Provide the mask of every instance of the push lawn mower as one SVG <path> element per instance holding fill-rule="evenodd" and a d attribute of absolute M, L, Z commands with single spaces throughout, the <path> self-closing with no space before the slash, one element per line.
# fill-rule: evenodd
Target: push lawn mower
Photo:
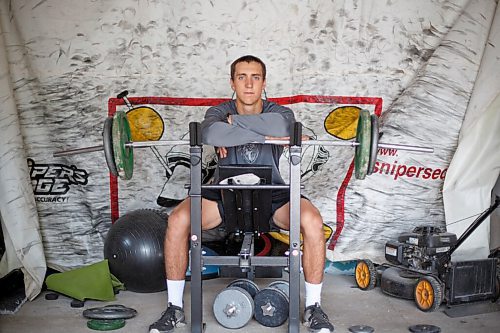
<path fill-rule="evenodd" d="M 385 248 L 385 257 L 388 262 L 377 266 L 371 261 L 367 259 L 358 260 L 355 270 L 355 278 L 357 286 L 363 290 L 370 290 L 379 284 L 383 292 L 392 296 L 408 299 L 413 299 L 419 309 L 426 312 L 437 310 L 443 301 L 449 306 L 470 302 L 490 300 L 495 301 L 500 295 L 500 279 L 497 273 L 500 262 L 498 258 L 490 258 L 482 260 L 460 261 L 451 261 L 451 255 L 500 204 L 500 197 L 496 197 L 495 202 L 476 219 L 458 239 L 455 234 L 442 231 L 439 227 L 427 226 L 416 227 L 413 231 L 401 234 L 396 241 L 387 242 Z"/>

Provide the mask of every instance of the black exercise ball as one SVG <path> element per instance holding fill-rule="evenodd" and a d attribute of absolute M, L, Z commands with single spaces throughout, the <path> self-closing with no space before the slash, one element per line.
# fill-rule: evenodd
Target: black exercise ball
<path fill-rule="evenodd" d="M 104 256 L 109 262 L 109 266 L 111 273 L 124 283 L 126 289 L 135 292 L 145 293 L 162 291 L 166 289 L 164 260 L 164 237 L 167 223 L 166 217 L 153 210 L 143 209 L 139 209 L 125 214 L 115 221 L 108 231 L 104 245 Z"/>

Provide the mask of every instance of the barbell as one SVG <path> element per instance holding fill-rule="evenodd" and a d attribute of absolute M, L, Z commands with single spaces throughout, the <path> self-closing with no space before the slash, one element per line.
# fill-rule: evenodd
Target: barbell
<path fill-rule="evenodd" d="M 102 134 L 103 138 L 103 145 L 54 152 L 53 157 L 59 157 L 92 152 L 103 150 L 108 168 L 110 173 L 125 180 L 132 179 L 134 165 L 133 154 L 133 149 L 157 146 L 190 145 L 190 140 L 167 140 L 145 141 L 132 141 L 131 128 L 125 111 L 117 111 L 113 117 L 109 117 L 105 120 Z M 384 143 L 379 142 L 379 128 L 378 117 L 370 114 L 368 110 L 361 110 L 358 119 L 355 141 L 325 140 L 302 140 L 301 145 L 346 146 L 355 148 L 354 164 L 355 168 L 355 177 L 361 180 L 373 172 L 379 148 L 383 148 L 428 153 L 434 152 L 433 148 L 408 145 Z M 264 144 L 288 145 L 288 140 L 265 140 Z"/>

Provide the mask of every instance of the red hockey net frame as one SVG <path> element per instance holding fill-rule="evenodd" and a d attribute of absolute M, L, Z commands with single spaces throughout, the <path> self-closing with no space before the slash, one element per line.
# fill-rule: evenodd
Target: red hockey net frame
<path fill-rule="evenodd" d="M 374 113 L 380 117 L 382 110 L 382 98 L 378 97 L 337 96 L 303 95 L 296 95 L 287 97 L 269 98 L 269 100 L 281 105 L 289 105 L 301 103 L 322 104 L 340 104 L 347 105 L 351 104 L 358 105 L 374 105 Z M 204 106 L 208 107 L 217 105 L 228 100 L 227 98 L 193 98 L 171 97 L 127 97 L 132 105 L 164 105 L 187 106 Z M 328 245 L 328 250 L 333 250 L 335 246 L 343 228 L 345 220 L 345 192 L 354 170 L 354 158 L 349 167 L 345 177 L 337 193 L 336 229 Z M 119 217 L 119 210 L 118 181 L 116 176 L 110 174 L 110 196 L 111 218 L 113 224 Z M 120 98 L 109 98 L 108 103 L 108 116 L 113 116 L 117 110 L 117 106 L 125 105 L 125 101 Z"/>

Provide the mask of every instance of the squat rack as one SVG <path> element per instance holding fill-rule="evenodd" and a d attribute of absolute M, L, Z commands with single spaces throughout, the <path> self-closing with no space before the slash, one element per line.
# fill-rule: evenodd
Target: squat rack
<path fill-rule="evenodd" d="M 203 318 L 202 270 L 204 265 L 220 265 L 237 266 L 240 258 L 228 256 L 206 256 L 202 255 L 201 212 L 201 189 L 224 189 L 248 187 L 253 186 L 233 185 L 202 185 L 201 173 L 202 165 L 202 154 L 201 127 L 200 123 L 192 122 L 189 126 L 190 138 L 189 143 L 190 165 L 190 183 L 189 188 L 191 223 L 191 236 L 190 240 L 191 262 L 191 333 L 204 333 L 205 326 Z M 289 185 L 259 185 L 259 189 L 290 189 L 290 228 L 289 235 L 290 239 L 289 256 L 265 257 L 250 256 L 249 260 L 251 266 L 279 266 L 288 267 L 289 297 L 288 333 L 299 333 L 300 327 L 299 307 L 300 301 L 300 274 L 301 260 L 300 237 L 300 174 L 302 125 L 298 121 L 293 128 L 293 132 L 290 137 L 289 156 L 290 167 L 289 178 Z"/>

